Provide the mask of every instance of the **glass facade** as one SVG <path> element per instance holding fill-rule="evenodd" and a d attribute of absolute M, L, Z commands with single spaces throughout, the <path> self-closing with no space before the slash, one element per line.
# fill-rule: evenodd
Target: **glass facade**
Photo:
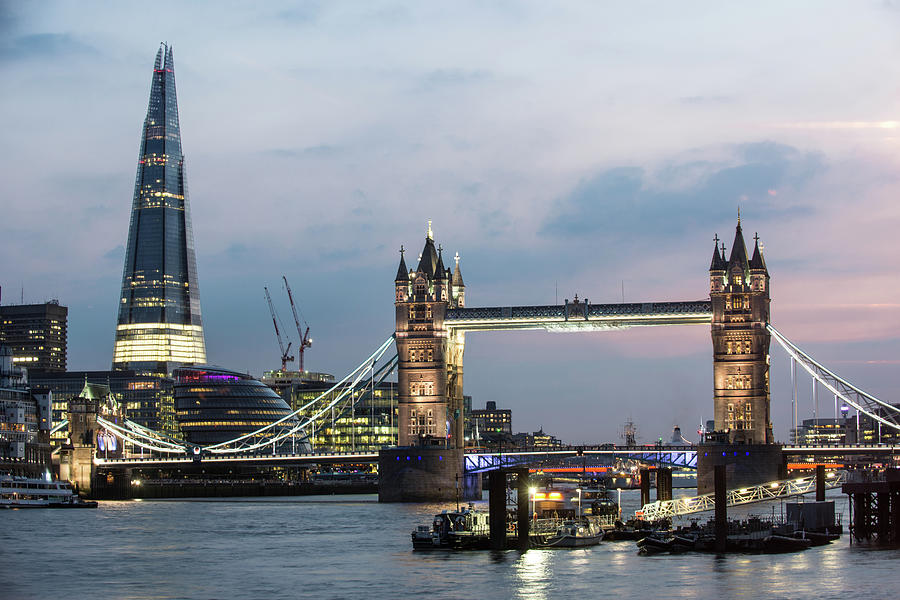
<path fill-rule="evenodd" d="M 176 417 L 185 440 L 193 444 L 206 445 L 227 441 L 252 432 L 290 414 L 291 410 L 286 402 L 270 388 L 251 376 L 215 367 L 199 366 L 177 368 L 174 372 Z M 300 446 L 306 439 L 298 435 L 296 439 L 287 441 L 281 451 L 290 451 L 290 445 L 296 441 L 296 451 L 308 450 L 308 446 Z M 295 418 L 286 422 L 284 426 L 291 426 L 297 423 Z"/>
<path fill-rule="evenodd" d="M 148 109 L 143 129 L 123 276 L 113 360 L 113 369 L 132 369 L 141 373 L 166 375 L 179 365 L 206 362 L 205 344 L 202 326 L 196 264 L 179 124 L 172 49 L 163 43 L 156 57 Z"/>
<path fill-rule="evenodd" d="M 141 374 L 132 371 L 122 370 L 118 371 L 71 371 L 63 373 L 48 371 L 29 371 L 29 381 L 32 386 L 47 388 L 52 392 L 52 418 L 54 425 L 66 419 L 69 400 L 78 397 L 86 383 L 107 385 L 115 399 L 124 407 L 126 417 L 130 420 L 156 431 L 175 437 L 180 437 L 175 418 L 173 387 L 173 379 Z M 53 434 L 53 441 L 56 446 L 67 438 L 67 431 L 63 429 Z"/>
<path fill-rule="evenodd" d="M 382 448 L 396 446 L 398 431 L 397 382 L 385 381 L 375 385 L 374 391 L 370 388 L 353 393 L 353 402 L 349 396 L 341 401 L 325 415 L 317 420 L 315 427 L 309 427 L 306 431 L 315 450 L 321 452 L 376 452 Z M 296 384 L 290 389 L 292 407 L 296 410 L 313 400 L 331 387 L 334 383 L 305 381 L 301 384 Z M 319 409 L 332 401 L 335 396 L 333 392 L 314 406 L 300 413 L 301 418 L 312 417 Z"/>

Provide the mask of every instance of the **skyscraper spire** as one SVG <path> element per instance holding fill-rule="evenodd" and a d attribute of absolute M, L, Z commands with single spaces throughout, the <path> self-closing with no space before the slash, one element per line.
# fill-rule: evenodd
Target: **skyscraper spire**
<path fill-rule="evenodd" d="M 112 366 L 116 369 L 133 369 L 144 373 L 167 374 L 179 365 L 206 362 L 205 344 L 202 326 L 193 236 L 180 135 L 172 48 L 163 42 L 156 56 L 147 113 L 143 126 L 122 284 Z"/>

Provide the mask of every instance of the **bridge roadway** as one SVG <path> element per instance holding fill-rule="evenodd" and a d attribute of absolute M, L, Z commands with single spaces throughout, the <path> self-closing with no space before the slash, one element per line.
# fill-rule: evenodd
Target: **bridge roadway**
<path fill-rule="evenodd" d="M 465 466 L 467 472 L 482 472 L 504 466 L 520 465 L 556 459 L 583 456 L 597 456 L 638 460 L 668 466 L 696 468 L 696 446 L 620 446 L 607 444 L 599 446 L 568 446 L 554 449 L 538 448 L 487 452 L 482 449 L 470 449 L 466 451 Z M 378 452 L 343 453 L 273 454 L 206 454 L 199 461 L 190 455 L 163 457 L 145 457 L 135 456 L 117 459 L 97 457 L 93 461 L 99 469 L 111 470 L 123 468 L 148 468 L 197 464 L 230 464 L 263 465 L 272 464 L 289 466 L 294 465 L 360 463 L 374 463 L 378 461 Z M 900 455 L 900 445 L 839 445 L 819 446 L 785 445 L 783 451 L 785 455 L 794 456 L 812 455 L 817 456 L 875 455 L 882 456 Z"/>
<path fill-rule="evenodd" d="M 587 301 L 560 305 L 465 308 L 447 309 L 444 324 L 448 329 L 458 331 L 543 329 L 548 331 L 603 330 L 642 326 L 710 323 L 712 318 L 711 303 L 708 299 L 699 301 L 604 304 L 591 304 Z"/>

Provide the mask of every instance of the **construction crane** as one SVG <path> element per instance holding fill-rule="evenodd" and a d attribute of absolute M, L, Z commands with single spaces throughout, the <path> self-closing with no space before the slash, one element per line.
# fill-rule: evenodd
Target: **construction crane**
<path fill-rule="evenodd" d="M 264 287 L 266 297 L 272 318 L 275 331 L 281 353 L 281 372 L 287 371 L 286 366 L 287 362 L 293 361 L 294 357 L 289 355 L 290 348 L 292 342 L 288 342 L 287 347 L 285 347 L 278 324 L 278 318 L 267 287 Z M 301 355 L 301 365 L 302 363 L 302 353 Z"/>
<path fill-rule="evenodd" d="M 312 340 L 309 336 L 309 325 L 304 321 L 306 328 L 303 332 L 292 295 L 291 289 L 285 276 L 283 274 L 283 278 L 289 299 L 299 338 L 299 347 L 298 351 L 299 357 L 299 370 L 302 374 L 304 370 L 304 350 L 312 345 Z"/>

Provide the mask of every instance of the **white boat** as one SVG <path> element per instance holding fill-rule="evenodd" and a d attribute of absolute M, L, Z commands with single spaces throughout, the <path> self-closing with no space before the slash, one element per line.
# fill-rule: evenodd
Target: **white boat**
<path fill-rule="evenodd" d="M 97 501 L 82 501 L 68 482 L 60 481 L 48 481 L 36 478 L 18 477 L 3 475 L 0 479 L 0 508 L 97 508 Z"/>
<path fill-rule="evenodd" d="M 593 546 L 599 544 L 603 537 L 603 530 L 596 524 L 588 520 L 580 521 L 567 521 L 560 526 L 555 534 L 547 538 L 539 547 L 580 547 Z"/>

